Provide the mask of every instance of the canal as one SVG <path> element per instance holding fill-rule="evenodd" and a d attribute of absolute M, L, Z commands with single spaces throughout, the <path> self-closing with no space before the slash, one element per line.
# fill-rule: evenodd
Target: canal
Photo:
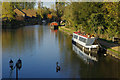
<path fill-rule="evenodd" d="M 18 29 L 6 30 L 2 30 L 2 77 L 5 78 L 15 78 L 16 76 L 16 70 L 10 71 L 9 64 L 10 59 L 12 59 L 14 62 L 14 66 L 15 64 L 19 58 L 22 60 L 22 67 L 20 71 L 19 72 L 19 78 L 120 78 L 120 61 L 119 61 L 115 59 L 110 56 L 99 56 L 98 61 L 89 61 L 84 59 L 84 57 L 79 57 L 73 49 L 72 43 L 71 39 L 73 38 L 59 31 L 52 31 L 48 25 L 30 25 L 32 26 L 28 26 L 22 27 Z M 62 69 L 58 72 L 56 72 L 56 62 L 58 62 L 58 64 L 61 68 Z"/>

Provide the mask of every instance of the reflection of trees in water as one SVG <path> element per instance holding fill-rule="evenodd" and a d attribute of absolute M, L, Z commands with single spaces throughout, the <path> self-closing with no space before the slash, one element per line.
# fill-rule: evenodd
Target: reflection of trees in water
<path fill-rule="evenodd" d="M 65 51 L 66 52 L 70 51 L 71 53 L 72 49 L 72 37 L 71 37 L 60 32 L 58 33 L 58 37 L 59 47 L 61 52 Z"/>
<path fill-rule="evenodd" d="M 120 63 L 119 63 L 115 60 L 114 60 L 109 57 L 101 57 L 101 60 L 100 58 L 98 62 L 93 64 L 94 65 L 89 65 L 82 67 L 81 72 L 80 70 L 80 74 L 82 77 L 95 78 L 120 78 L 120 71 L 119 66 L 120 68 Z"/>
<path fill-rule="evenodd" d="M 60 51 L 63 51 L 63 47 L 61 47 L 65 45 L 63 43 L 64 39 L 64 37 L 63 36 L 59 31 L 58 35 L 58 39 Z"/>
<path fill-rule="evenodd" d="M 58 34 L 58 38 L 59 46 L 60 50 L 63 51 L 63 49 L 68 50 L 67 51 L 72 49 L 72 45 L 71 41 L 72 43 L 72 38 L 67 35 L 62 34 L 64 33 L 59 32 Z M 65 49 L 65 48 L 66 48 L 67 49 Z"/>
<path fill-rule="evenodd" d="M 55 36 L 55 40 L 57 43 L 58 39 L 58 30 L 54 30 L 50 29 L 50 30 Z"/>
<path fill-rule="evenodd" d="M 81 62 L 83 61 L 79 61 L 80 67 L 81 68 L 79 72 L 80 76 L 84 78 L 106 78 L 104 77 L 109 78 L 118 78 L 119 75 L 120 77 L 119 73 L 120 75 L 120 70 L 117 70 L 120 68 L 117 66 L 120 66 L 120 62 L 119 64 L 115 59 L 114 61 L 111 57 L 107 56 L 107 57 L 102 56 L 98 56 L 100 57 L 96 56 L 98 57 L 98 61 L 93 63 L 92 61 L 92 63 L 90 62 L 89 64 L 85 64 Z"/>
<path fill-rule="evenodd" d="M 69 77 L 73 78 L 79 77 L 78 74 L 80 73 L 78 73 L 80 69 L 79 59 L 75 56 L 73 55 L 72 50 L 72 38 L 60 32 L 58 34 L 58 39 L 60 51 L 61 52 L 60 55 L 60 63 L 62 70 L 62 74 L 67 75 L 65 74 L 69 75 L 70 76 Z M 67 78 L 69 76 L 66 76 Z"/>
<path fill-rule="evenodd" d="M 29 26 L 21 28 L 14 30 L 3 30 L 2 33 L 2 45 L 3 49 L 2 47 L 3 51 L 10 49 L 8 50 L 12 50 L 12 49 L 17 52 L 21 53 L 21 51 L 24 51 L 26 49 L 32 50 L 36 44 L 40 44 L 41 40 L 43 36 L 43 28 L 38 26 L 39 27 L 31 26 L 32 27 Z"/>

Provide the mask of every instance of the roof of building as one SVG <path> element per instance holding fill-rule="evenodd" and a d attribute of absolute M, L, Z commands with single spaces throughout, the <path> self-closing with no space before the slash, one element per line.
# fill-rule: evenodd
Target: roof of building
<path fill-rule="evenodd" d="M 32 17 L 36 17 L 36 11 L 32 9 L 27 9 L 29 10 L 23 9 L 22 11 L 27 15 L 25 16 Z"/>
<path fill-rule="evenodd" d="M 27 9 L 20 10 L 16 8 L 14 11 L 18 16 L 25 16 L 25 15 L 29 17 L 36 17 L 36 11 L 32 9 L 25 10 Z"/>
<path fill-rule="evenodd" d="M 14 9 L 14 12 L 19 16 L 25 16 L 25 13 L 24 13 L 18 9 Z"/>

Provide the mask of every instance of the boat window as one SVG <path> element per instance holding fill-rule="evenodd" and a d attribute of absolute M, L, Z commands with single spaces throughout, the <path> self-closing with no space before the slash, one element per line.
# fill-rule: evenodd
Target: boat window
<path fill-rule="evenodd" d="M 85 43 L 86 43 L 86 39 L 85 39 L 81 37 L 79 37 L 79 40 Z"/>
<path fill-rule="evenodd" d="M 73 38 L 78 39 L 78 36 L 76 35 L 73 36 L 75 37 Z"/>

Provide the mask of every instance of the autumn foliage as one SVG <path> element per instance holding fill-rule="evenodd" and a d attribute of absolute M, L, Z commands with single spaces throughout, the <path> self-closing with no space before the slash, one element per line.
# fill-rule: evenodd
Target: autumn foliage
<path fill-rule="evenodd" d="M 50 19 L 53 17 L 51 16 L 53 15 L 49 14 L 46 16 Z"/>

